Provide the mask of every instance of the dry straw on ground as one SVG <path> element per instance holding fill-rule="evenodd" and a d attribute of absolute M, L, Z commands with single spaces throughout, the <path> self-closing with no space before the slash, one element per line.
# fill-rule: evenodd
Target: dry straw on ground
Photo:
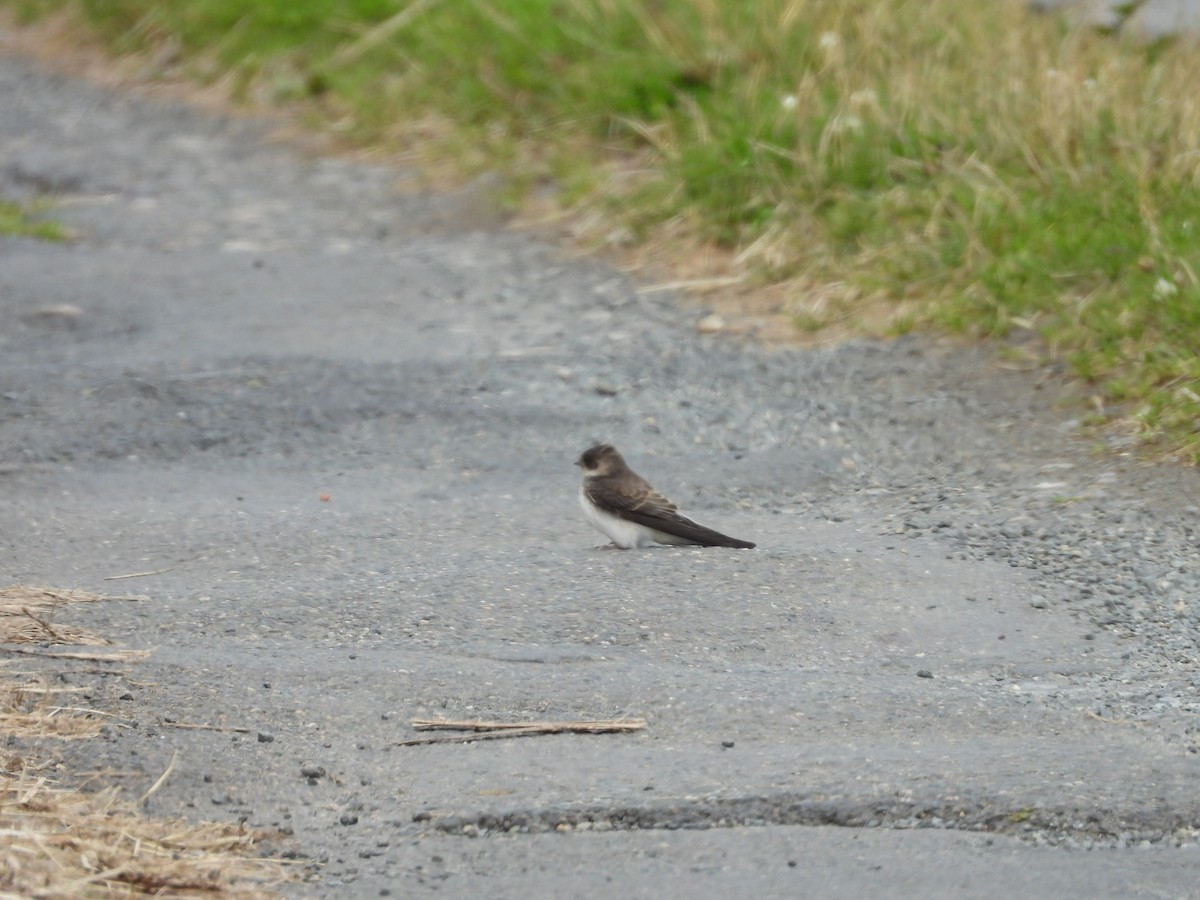
<path fill-rule="evenodd" d="M 54 590 L 38 587 L 12 586 L 0 589 L 0 642 L 7 643 L 45 642 L 50 643 L 100 646 L 111 643 L 98 635 L 71 626 L 51 624 L 48 619 L 58 608 L 66 604 L 95 602 L 110 599 L 143 599 L 139 598 L 112 598 L 80 590 Z"/>
<path fill-rule="evenodd" d="M 110 643 L 94 633 L 51 621 L 56 611 L 67 604 L 119 599 L 86 592 L 24 587 L 0 588 L 0 732 L 11 739 L 0 751 L 0 898 L 60 898 L 149 895 L 175 898 L 209 896 L 244 897 L 274 896 L 269 886 L 287 877 L 284 862 L 255 858 L 259 835 L 238 824 L 193 822 L 145 817 L 139 811 L 140 802 L 120 797 L 115 789 L 87 792 L 55 782 L 72 780 L 58 772 L 49 738 L 90 738 L 113 718 L 70 699 L 80 688 L 59 683 L 54 675 L 82 663 L 113 668 L 144 657 L 142 653 L 116 649 L 76 652 L 48 650 L 50 644 L 104 646 Z M 38 671 L 18 671 L 16 665 L 33 663 L 38 656 Z M 47 672 L 46 659 L 54 660 L 54 669 Z"/>
<path fill-rule="evenodd" d="M 267 896 L 267 880 L 279 881 L 281 867 L 278 861 L 254 859 L 255 834 L 236 825 L 147 818 L 139 814 L 134 804 L 118 799 L 114 790 L 93 793 L 56 789 L 40 773 L 5 772 L 0 793 L 0 897 L 62 898 L 88 896 L 153 894 L 162 897 L 226 896 L 243 897 Z"/>

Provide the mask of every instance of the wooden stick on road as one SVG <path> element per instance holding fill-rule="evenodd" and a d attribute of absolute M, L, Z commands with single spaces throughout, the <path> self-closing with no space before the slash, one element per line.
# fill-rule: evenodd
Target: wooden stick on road
<path fill-rule="evenodd" d="M 505 722 L 470 720 L 414 720 L 411 725 L 418 730 L 450 730 L 471 733 L 467 734 L 441 735 L 416 738 L 395 742 L 394 746 L 411 746 L 440 743 L 462 743 L 503 738 L 568 733 L 589 733 L 593 734 L 637 731 L 646 727 L 646 719 L 622 719 L 613 720 L 562 722 Z"/>

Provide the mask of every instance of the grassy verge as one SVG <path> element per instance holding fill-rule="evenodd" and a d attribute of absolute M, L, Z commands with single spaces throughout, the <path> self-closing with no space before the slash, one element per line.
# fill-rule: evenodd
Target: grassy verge
<path fill-rule="evenodd" d="M 800 329 L 840 323 L 886 333 L 933 327 L 986 337 L 1032 328 L 1095 389 L 1101 419 L 1116 418 L 1191 461 L 1200 461 L 1200 105 L 1192 99 L 1200 79 L 1200 53 L 1188 45 L 1142 45 L 1027 13 L 1022 2 L 782 0 L 406 0 L 262 0 L 250 5 L 227 0 L 2 0 L 28 16 L 66 7 L 86 20 L 117 52 L 176 62 L 193 78 L 227 83 L 235 95 L 303 104 L 315 122 L 362 144 L 381 145 L 466 174 L 487 168 L 507 171 L 517 191 L 552 184 L 559 204 L 640 245 L 709 248 L 725 274 L 772 288 Z"/>
<path fill-rule="evenodd" d="M 65 240 L 67 235 L 62 226 L 52 221 L 37 218 L 33 209 L 13 203 L 0 200 L 0 236 L 22 236 L 33 237 L 45 240 Z"/>

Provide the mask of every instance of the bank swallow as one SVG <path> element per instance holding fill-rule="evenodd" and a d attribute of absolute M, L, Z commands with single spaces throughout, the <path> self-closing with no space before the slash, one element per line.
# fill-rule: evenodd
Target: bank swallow
<path fill-rule="evenodd" d="M 616 547 L 629 549 L 657 544 L 715 546 L 751 549 L 756 544 L 730 537 L 700 525 L 678 512 L 677 507 L 629 468 L 617 450 L 612 445 L 600 444 L 585 451 L 576 463 L 583 470 L 583 485 L 580 497 L 582 508 L 589 523 L 608 536 Z"/>

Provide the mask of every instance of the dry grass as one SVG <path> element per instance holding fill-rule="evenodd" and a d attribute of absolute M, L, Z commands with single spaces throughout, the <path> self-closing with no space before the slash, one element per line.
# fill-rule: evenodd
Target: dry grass
<path fill-rule="evenodd" d="M 68 625 L 52 625 L 48 619 L 65 604 L 90 603 L 106 600 L 141 600 L 145 597 L 111 597 L 80 590 L 52 590 L 47 588 L 23 586 L 0 587 L 0 643 L 44 643 L 101 646 L 111 644 L 108 640 L 96 634 Z"/>
<path fill-rule="evenodd" d="M 144 653 L 116 648 L 102 651 L 57 651 L 48 649 L 49 645 L 109 646 L 110 642 L 97 634 L 75 626 L 52 622 L 53 617 L 65 604 L 92 603 L 114 598 L 79 590 L 55 590 L 40 587 L 12 586 L 0 589 L 0 644 L 37 646 L 0 646 L 6 656 L 28 657 L 116 664 L 144 658 Z M 96 734 L 106 717 L 98 711 L 80 709 L 70 702 L 70 695 L 83 690 L 77 687 L 51 684 L 43 674 L 17 672 L 11 669 L 12 659 L 3 659 L 0 670 L 0 726 L 5 734 L 24 737 L 80 738 Z"/>
<path fill-rule="evenodd" d="M 134 804 L 119 798 L 114 790 L 92 793 L 57 788 L 36 771 L 29 771 L 18 757 L 8 757 L 0 786 L 0 897 L 59 898 L 114 895 L 259 897 L 269 895 L 268 883 L 281 881 L 281 862 L 253 858 L 257 835 L 236 825 L 149 818 L 140 814 Z"/>
<path fill-rule="evenodd" d="M 151 895 L 159 897 L 274 897 L 271 885 L 286 879 L 286 863 L 254 857 L 260 835 L 239 825 L 152 818 L 140 815 L 138 802 L 123 798 L 112 788 L 91 792 L 71 787 L 71 773 L 59 773 L 44 739 L 85 739 L 95 736 L 106 723 L 121 724 L 103 712 L 71 703 L 70 696 L 83 689 L 58 683 L 43 672 L 16 671 L 13 660 L 2 660 L 0 670 L 0 731 L 11 739 L 0 757 L 0 898 L 62 898 Z M 73 653 L 21 646 L 28 643 L 106 645 L 110 643 L 94 633 L 52 621 L 53 615 L 68 604 L 117 599 L 88 592 L 17 586 L 0 589 L 0 643 L 0 652 L 20 654 L 15 662 L 30 662 L 30 656 L 53 660 L 55 667 L 103 664 L 107 669 L 142 658 L 145 654 L 118 649 Z"/>

